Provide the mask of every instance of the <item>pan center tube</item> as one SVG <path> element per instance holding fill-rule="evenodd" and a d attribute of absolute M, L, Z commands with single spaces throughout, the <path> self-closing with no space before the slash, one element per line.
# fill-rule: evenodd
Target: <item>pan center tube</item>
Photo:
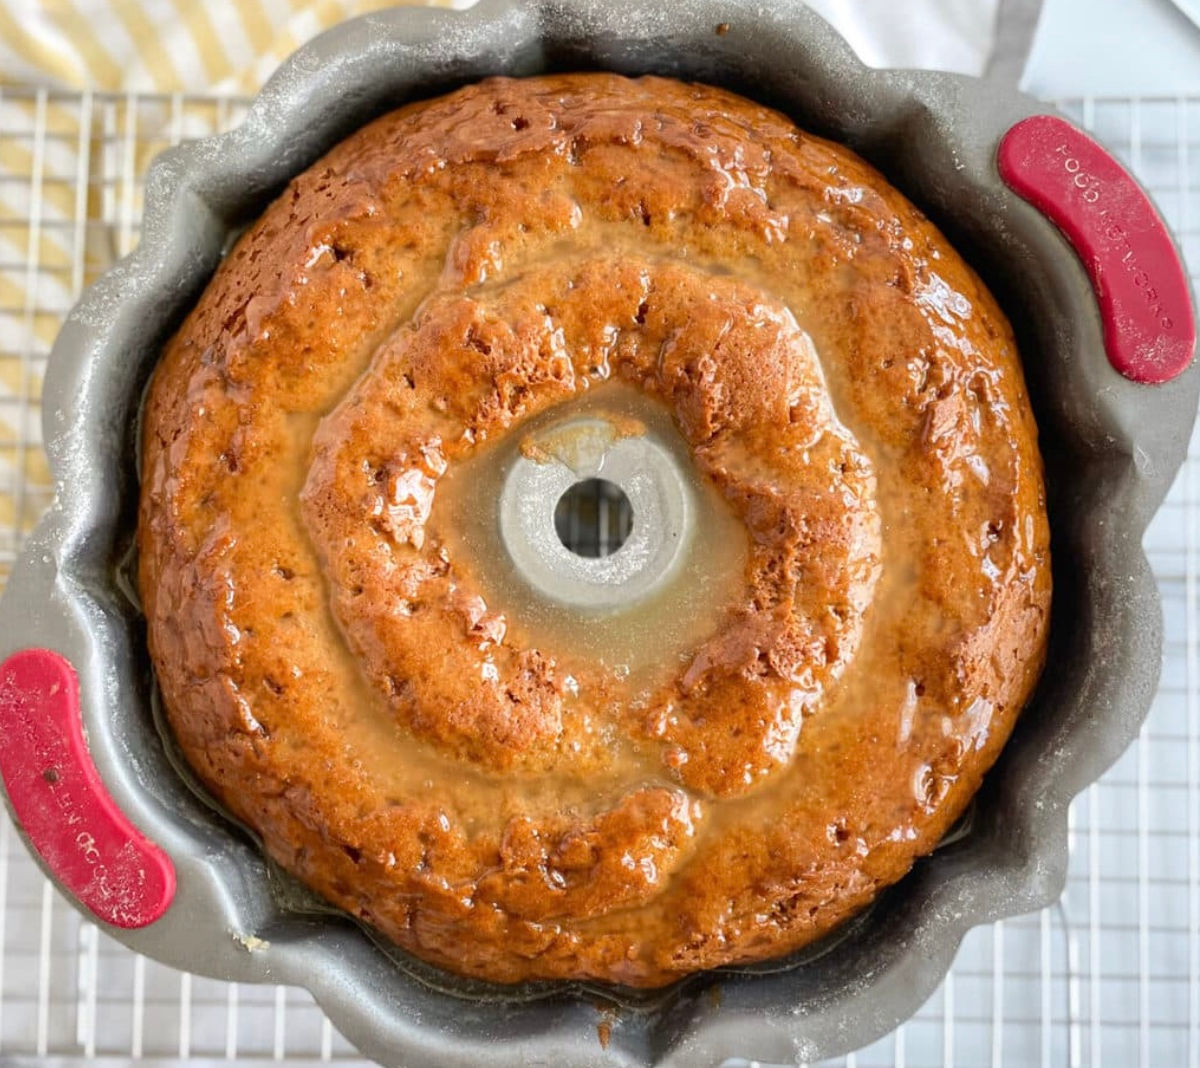
<path fill-rule="evenodd" d="M 603 611 L 637 604 L 670 582 L 679 569 L 691 542 L 697 508 L 694 488 L 670 449 L 645 425 L 589 414 L 570 417 L 527 436 L 504 481 L 499 504 L 500 537 L 518 574 L 544 598 L 575 609 Z M 563 513 L 572 507 L 571 494 L 588 493 L 595 507 L 606 507 L 604 488 L 593 483 L 607 482 L 619 493 L 608 492 L 609 507 L 619 507 L 623 495 L 631 515 L 627 533 L 617 524 L 614 537 L 602 528 L 596 545 L 572 536 Z"/>

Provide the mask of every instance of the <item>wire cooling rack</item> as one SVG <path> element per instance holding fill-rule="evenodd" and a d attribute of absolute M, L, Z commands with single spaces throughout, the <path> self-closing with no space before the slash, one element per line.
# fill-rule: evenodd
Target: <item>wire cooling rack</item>
<path fill-rule="evenodd" d="M 947 980 L 913 1020 L 877 1044 L 834 1063 L 849 1068 L 884 1066 L 1200 1066 L 1200 439 L 1196 436 L 1188 460 L 1145 542 L 1163 595 L 1167 637 L 1162 685 L 1142 736 L 1098 784 L 1079 797 L 1071 811 L 1071 868 L 1067 890 L 1057 906 L 969 933 Z M 144 167 L 167 144 L 227 129 L 242 119 L 244 102 L 209 97 L 62 93 L 43 90 L 0 90 L 0 586 L 26 536 L 51 499 L 50 477 L 41 450 L 39 398 L 47 353 L 60 322 L 82 288 L 138 241 Z M 161 1065 L 189 1059 L 354 1060 L 356 1055 L 303 990 L 219 983 L 173 971 L 125 950 L 77 914 L 42 877 L 4 814 L 0 814 L 0 1065 L 153 1060 Z M 1058 105 L 1122 156 L 1152 193 L 1184 247 L 1194 284 L 1200 276 L 1200 98 L 1087 99 L 1059 101 Z"/>

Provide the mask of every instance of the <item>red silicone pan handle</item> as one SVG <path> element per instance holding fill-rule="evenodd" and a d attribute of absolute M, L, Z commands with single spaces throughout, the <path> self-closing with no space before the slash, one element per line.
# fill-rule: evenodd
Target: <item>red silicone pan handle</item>
<path fill-rule="evenodd" d="M 997 160 L 1001 177 L 1010 188 L 1049 217 L 1066 234 L 1088 271 L 1101 309 L 1108 361 L 1119 373 L 1138 383 L 1166 383 L 1189 367 L 1195 350 L 1196 328 L 1185 272 L 1162 220 L 1135 180 L 1104 148 L 1072 125 L 1056 116 L 1037 115 L 1018 122 L 1002 138 Z"/>
<path fill-rule="evenodd" d="M 101 920 L 121 928 L 141 928 L 160 918 L 168 909 L 175 891 L 175 871 L 169 856 L 145 838 L 125 817 L 106 790 L 91 759 L 82 732 L 78 680 L 72 665 L 57 653 L 41 648 L 16 653 L 0 664 L 0 772 L 17 819 L 58 882 Z"/>

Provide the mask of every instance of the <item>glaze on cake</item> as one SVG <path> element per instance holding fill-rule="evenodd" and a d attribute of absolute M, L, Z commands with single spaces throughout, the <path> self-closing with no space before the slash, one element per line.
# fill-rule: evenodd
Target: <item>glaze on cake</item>
<path fill-rule="evenodd" d="M 930 851 L 966 806 L 1029 696 L 1043 661 L 1050 597 L 1048 534 L 1036 434 L 1011 330 L 989 293 L 928 220 L 861 159 L 724 90 L 591 73 L 484 82 L 375 120 L 298 177 L 238 242 L 162 357 L 145 406 L 139 546 L 150 646 L 170 725 L 188 761 L 217 799 L 261 836 L 268 853 L 318 892 L 429 962 L 489 981 L 582 977 L 652 987 L 700 969 L 782 955 L 834 929 Z M 490 486 L 480 472 L 540 422 L 594 403 L 644 409 L 676 435 L 712 508 L 712 583 L 685 582 L 632 657 L 545 618 L 463 534 Z"/>

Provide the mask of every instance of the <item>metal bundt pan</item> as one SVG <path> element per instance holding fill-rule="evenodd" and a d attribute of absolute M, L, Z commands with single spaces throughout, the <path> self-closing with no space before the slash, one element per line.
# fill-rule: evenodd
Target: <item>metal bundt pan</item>
<path fill-rule="evenodd" d="M 467 13 L 400 8 L 343 24 L 298 51 L 264 88 L 241 129 L 164 153 L 149 172 L 141 245 L 86 293 L 54 346 L 44 391 L 44 427 L 58 494 L 11 577 L 0 611 L 0 657 L 34 645 L 56 650 L 75 665 L 91 758 L 118 807 L 169 856 L 178 878 L 174 902 L 159 920 L 139 929 L 108 929 L 130 948 L 171 965 L 228 980 L 296 984 L 310 989 L 338 1029 L 371 1058 L 403 1065 L 715 1065 L 729 1057 L 804 1063 L 863 1046 L 902 1022 L 935 990 L 968 927 L 1042 907 L 1061 894 L 1067 867 L 1067 806 L 1135 737 L 1155 690 L 1160 668 L 1161 611 L 1140 539 L 1184 456 L 1200 387 L 1195 365 L 1164 386 L 1134 385 L 1106 361 L 1101 318 L 1088 276 L 1060 231 L 998 178 L 996 145 L 1017 120 L 1047 111 L 1038 101 L 983 81 L 946 74 L 868 71 L 830 27 L 798 3 L 706 0 L 666 5 L 647 0 L 485 0 Z M 164 342 L 205 285 L 231 237 L 295 174 L 366 120 L 401 104 L 489 74 L 587 68 L 662 74 L 720 84 L 783 109 L 802 126 L 841 140 L 861 152 L 934 218 L 996 292 L 1018 331 L 1048 466 L 1056 591 L 1049 672 L 978 798 L 969 831 L 927 858 L 847 931 L 799 964 L 717 972 L 693 978 L 647 1001 L 621 1001 L 604 1012 L 596 990 L 561 986 L 523 990 L 524 1000 L 496 987 L 465 992 L 451 976 L 399 965 L 350 920 L 292 910 L 255 844 L 219 818 L 185 786 L 154 723 L 143 623 L 122 591 L 122 561 L 132 541 L 137 491 L 133 433 L 143 387 Z M 602 1047 L 597 1025 L 611 1023 L 610 1041 Z"/>

